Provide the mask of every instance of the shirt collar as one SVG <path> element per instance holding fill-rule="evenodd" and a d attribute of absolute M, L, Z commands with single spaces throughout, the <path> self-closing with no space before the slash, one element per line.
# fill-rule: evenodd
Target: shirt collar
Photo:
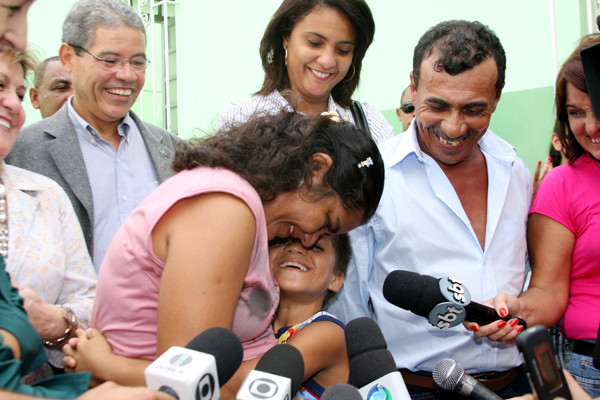
<path fill-rule="evenodd" d="M 88 132 L 91 135 L 95 137 L 99 137 L 97 131 L 84 119 L 78 114 L 72 105 L 73 95 L 67 100 L 67 109 L 70 116 L 82 127 L 84 132 Z M 129 111 L 117 128 L 120 136 L 121 136 L 128 140 L 129 133 L 134 122 L 130 115 Z"/>
<path fill-rule="evenodd" d="M 419 145 L 417 138 L 417 129 L 416 118 L 414 118 L 407 130 L 389 141 L 391 145 L 381 151 L 386 153 L 389 165 L 394 165 L 401 162 L 410 155 L 414 154 L 420 162 L 424 161 L 425 155 Z M 513 163 L 516 158 L 516 151 L 515 147 L 496 135 L 488 129 L 478 142 L 481 151 L 492 157 L 506 162 Z"/>

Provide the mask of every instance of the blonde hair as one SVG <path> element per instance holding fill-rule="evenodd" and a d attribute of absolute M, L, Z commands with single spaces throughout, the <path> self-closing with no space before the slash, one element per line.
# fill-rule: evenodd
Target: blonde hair
<path fill-rule="evenodd" d="M 26 83 L 28 80 L 28 75 L 33 71 L 34 71 L 37 64 L 37 60 L 32 51 L 27 48 L 19 52 L 16 52 L 11 48 L 7 46 L 0 51 L 0 54 L 8 56 L 16 63 L 20 64 L 23 70 L 23 77 Z"/>

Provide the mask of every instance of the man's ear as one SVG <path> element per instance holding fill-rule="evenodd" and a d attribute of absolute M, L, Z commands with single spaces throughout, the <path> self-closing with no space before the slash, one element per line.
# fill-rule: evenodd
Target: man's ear
<path fill-rule="evenodd" d="M 72 66 L 73 60 L 76 56 L 74 48 L 67 43 L 63 42 L 59 49 L 59 57 L 64 69 L 71 74 L 73 68 Z"/>
<path fill-rule="evenodd" d="M 316 167 L 312 177 L 313 182 L 323 183 L 323 179 L 325 175 L 329 170 L 332 166 L 333 162 L 332 158 L 326 153 L 319 152 L 313 154 L 310 158 L 311 164 Z"/>
<path fill-rule="evenodd" d="M 39 90 L 36 88 L 30 88 L 29 95 L 31 103 L 34 109 L 38 109 L 40 108 L 39 99 Z"/>
<path fill-rule="evenodd" d="M 342 273 L 336 273 L 333 279 L 328 286 L 328 290 L 332 292 L 336 293 L 341 289 L 344 279 L 345 275 Z"/>

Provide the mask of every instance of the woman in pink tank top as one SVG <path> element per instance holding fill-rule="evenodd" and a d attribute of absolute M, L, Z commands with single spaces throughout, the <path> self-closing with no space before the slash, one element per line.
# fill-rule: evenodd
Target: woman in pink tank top
<path fill-rule="evenodd" d="M 277 238 L 295 237 L 310 248 L 321 235 L 346 232 L 367 221 L 376 210 L 383 188 L 383 164 L 375 142 L 352 124 L 330 116 L 307 116 L 289 111 L 274 115 L 256 117 L 240 125 L 231 126 L 212 137 L 181 145 L 173 165 L 178 173 L 162 184 L 139 205 L 124 223 L 114 238 L 100 270 L 92 325 L 105 335 L 112 349 L 112 354 L 98 330 L 80 333 L 76 342 L 65 348 L 68 363 L 78 371 L 89 370 L 98 381 L 111 380 L 125 384 L 144 384 L 144 369 L 153 360 L 173 345 L 184 346 L 199 333 L 211 327 L 222 326 L 231 329 L 241 339 L 244 349 L 244 363 L 228 384 L 233 393 L 261 354 L 276 343 L 271 324 L 279 297 L 278 288 L 270 273 L 268 258 L 268 241 Z"/>

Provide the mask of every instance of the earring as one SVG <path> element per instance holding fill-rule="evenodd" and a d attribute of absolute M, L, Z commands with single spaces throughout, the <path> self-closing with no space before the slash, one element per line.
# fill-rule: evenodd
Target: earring
<path fill-rule="evenodd" d="M 356 70 L 354 66 L 354 64 L 352 64 L 353 72 L 350 78 L 342 81 L 342 82 L 346 83 L 344 82 L 350 82 L 354 77 Z"/>
<path fill-rule="evenodd" d="M 287 48 L 284 49 L 285 53 L 284 59 L 285 65 L 286 67 L 288 63 L 288 53 Z"/>

